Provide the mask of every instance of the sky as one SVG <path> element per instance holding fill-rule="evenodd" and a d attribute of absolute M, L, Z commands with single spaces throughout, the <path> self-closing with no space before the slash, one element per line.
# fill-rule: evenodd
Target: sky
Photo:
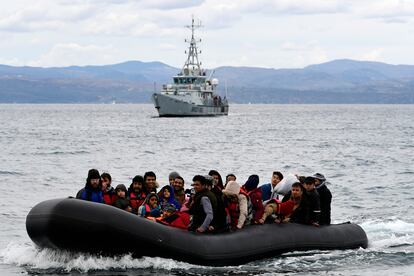
<path fill-rule="evenodd" d="M 183 40 L 190 37 L 190 30 L 184 27 L 190 24 L 192 16 L 203 25 L 195 33 L 201 40 L 198 46 L 201 51 L 200 58 L 204 67 L 209 69 L 221 66 L 247 66 L 271 68 L 300 68 L 337 59 L 349 59 L 385 62 L 391 64 L 414 64 L 414 0 L 134 0 L 16 0 L 10 1 L 2 0 L 0 12 L 0 64 L 23 66 L 57 67 L 75 65 L 100 65 L 120 63 L 131 60 L 148 61 L 159 61 L 175 67 L 182 67 L 186 59 L 185 51 L 188 46 Z"/>

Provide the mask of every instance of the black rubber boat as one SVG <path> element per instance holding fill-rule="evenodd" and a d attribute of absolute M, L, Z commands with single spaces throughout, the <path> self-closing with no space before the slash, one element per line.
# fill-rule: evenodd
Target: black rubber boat
<path fill-rule="evenodd" d="M 244 229 L 232 233 L 214 234 L 198 234 L 160 224 L 110 206 L 76 199 L 69 198 L 44 201 L 35 206 L 29 213 L 26 220 L 26 226 L 28 234 L 34 243 L 40 247 L 70 250 L 70 251 L 98 253 L 106 255 L 114 255 L 124 253 L 133 253 L 134 257 L 145 256 L 158 256 L 196 264 L 212 266 L 237 265 L 262 258 L 275 256 L 285 252 L 303 250 L 350 249 L 362 247 L 366 249 L 368 242 L 367 237 L 363 229 L 356 224 L 348 223 L 319 227 L 291 223 L 278 225 L 270 224 L 249 226 Z"/>

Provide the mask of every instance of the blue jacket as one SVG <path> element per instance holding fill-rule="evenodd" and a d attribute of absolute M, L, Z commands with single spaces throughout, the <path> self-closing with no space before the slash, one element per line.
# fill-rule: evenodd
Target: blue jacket
<path fill-rule="evenodd" d="M 80 190 L 77 194 L 76 198 L 89 201 L 100 203 L 104 203 L 102 190 L 101 189 L 99 185 L 98 189 L 93 189 L 90 187 L 86 187 Z"/>
<path fill-rule="evenodd" d="M 267 183 L 269 184 L 264 184 L 260 186 L 260 187 L 262 191 L 262 201 L 270 200 L 271 198 L 270 199 L 272 192 L 271 183 Z"/>

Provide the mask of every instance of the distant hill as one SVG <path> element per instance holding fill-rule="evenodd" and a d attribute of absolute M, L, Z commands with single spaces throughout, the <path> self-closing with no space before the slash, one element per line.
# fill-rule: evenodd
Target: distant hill
<path fill-rule="evenodd" d="M 220 80 L 220 93 L 225 94 L 225 83 L 227 83 L 227 95 L 231 102 L 242 103 L 398 103 L 414 103 L 414 65 L 393 65 L 377 62 L 357 61 L 344 59 L 310 66 L 300 69 L 272 69 L 252 67 L 221 67 L 214 69 L 214 77 Z M 119 64 L 98 66 L 75 66 L 50 68 L 28 67 L 19 67 L 0 65 L 0 103 L 83 103 L 126 102 L 135 103 L 148 102 L 153 91 L 159 89 L 161 85 L 170 81 L 172 76 L 179 72 L 181 68 L 175 68 L 160 62 L 151 62 L 130 61 Z"/>

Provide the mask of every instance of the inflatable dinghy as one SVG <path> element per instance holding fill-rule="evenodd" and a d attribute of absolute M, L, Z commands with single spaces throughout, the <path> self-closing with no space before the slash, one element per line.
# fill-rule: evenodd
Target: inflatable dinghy
<path fill-rule="evenodd" d="M 251 261 L 291 251 L 313 250 L 366 248 L 368 243 L 367 237 L 363 229 L 355 224 L 348 223 L 317 227 L 292 223 L 256 225 L 248 226 L 239 231 L 220 234 L 199 234 L 161 224 L 110 206 L 76 199 L 70 198 L 44 201 L 35 206 L 29 213 L 26 220 L 26 226 L 28 234 L 34 243 L 40 247 L 69 250 L 79 252 L 86 252 L 113 255 L 125 253 L 132 253 L 134 257 L 147 256 L 156 256 L 173 259 L 190 263 L 211 266 L 238 265 Z"/>

